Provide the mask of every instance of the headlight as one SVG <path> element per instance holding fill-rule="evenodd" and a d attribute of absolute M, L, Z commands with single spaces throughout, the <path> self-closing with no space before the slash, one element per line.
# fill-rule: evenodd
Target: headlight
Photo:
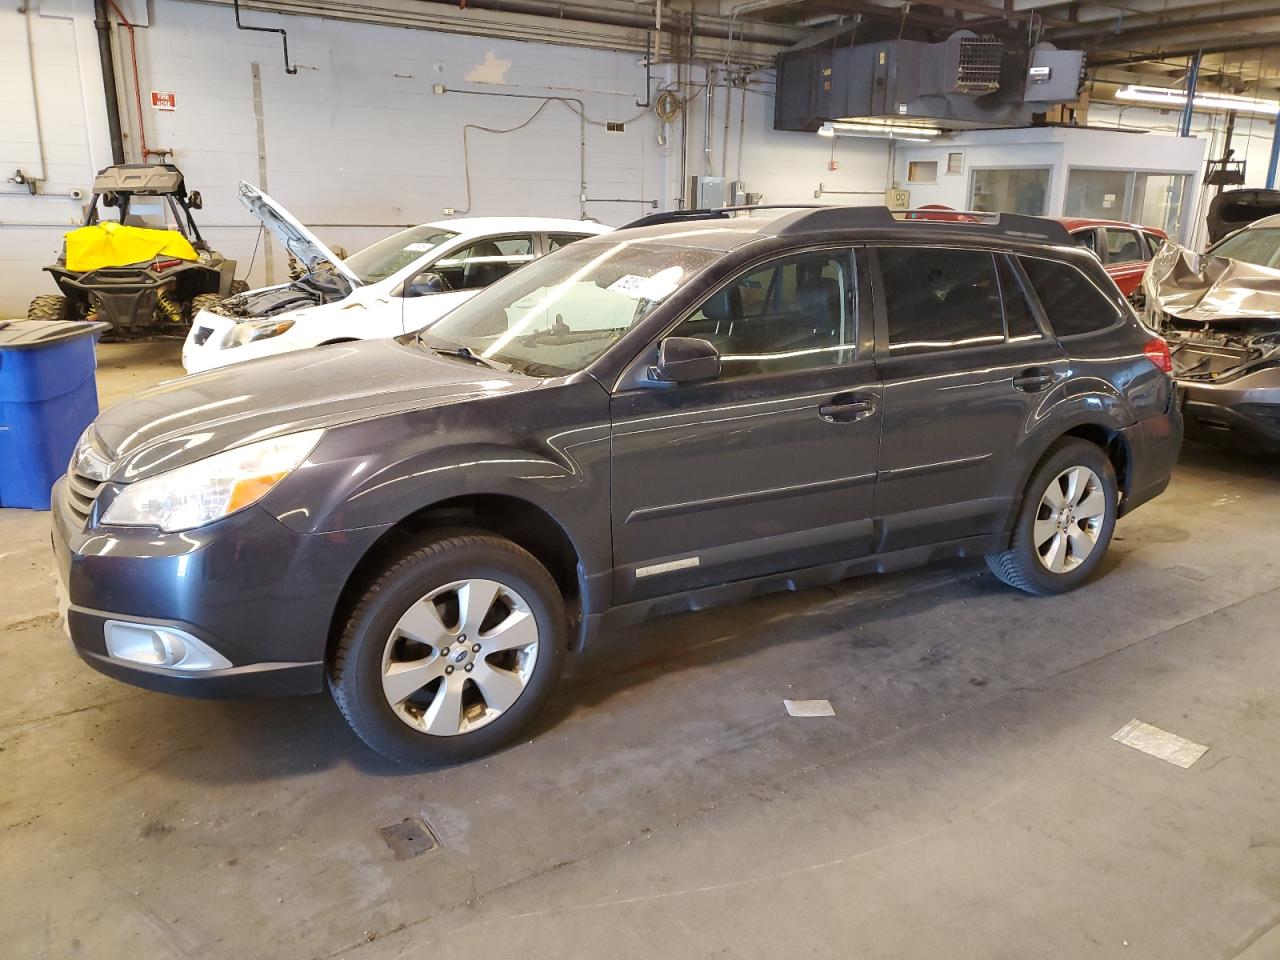
<path fill-rule="evenodd" d="M 109 507 L 102 518 L 103 524 L 158 527 L 167 533 L 202 526 L 255 503 L 301 464 L 314 448 L 323 431 L 312 430 L 254 443 L 227 451 L 126 486 Z"/>
<path fill-rule="evenodd" d="M 223 348 L 230 348 L 277 336 L 286 332 L 294 326 L 295 321 L 290 319 L 278 320 L 277 319 L 264 320 L 238 323 L 228 332 L 223 341 Z"/>

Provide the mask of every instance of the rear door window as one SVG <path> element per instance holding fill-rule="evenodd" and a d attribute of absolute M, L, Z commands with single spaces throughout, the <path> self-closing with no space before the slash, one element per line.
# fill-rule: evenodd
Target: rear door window
<path fill-rule="evenodd" d="M 586 238 L 590 234 L 570 233 L 547 233 L 547 251 L 551 252 L 576 241 Z"/>
<path fill-rule="evenodd" d="M 1109 227 L 1105 229 L 1107 256 L 1107 262 L 1113 264 L 1130 263 L 1149 259 L 1144 254 L 1144 246 L 1137 231 L 1119 228 Z"/>
<path fill-rule="evenodd" d="M 1109 299 L 1078 269 L 1065 263 L 1032 257 L 1019 257 L 1021 264 L 1028 277 L 1055 334 L 1059 337 L 1067 337 L 1090 333 L 1113 326 L 1122 316 L 1118 306 Z"/>
<path fill-rule="evenodd" d="M 479 289 L 487 286 L 534 259 L 534 247 L 532 233 L 486 238 L 446 255 L 435 262 L 429 269 L 441 275 L 453 290 Z"/>
<path fill-rule="evenodd" d="M 997 277 L 996 256 L 989 252 L 918 247 L 884 247 L 877 249 L 887 318 L 888 345 L 891 356 L 903 356 L 940 350 L 991 345 L 1005 342 L 1005 333 L 1000 285 Z"/>

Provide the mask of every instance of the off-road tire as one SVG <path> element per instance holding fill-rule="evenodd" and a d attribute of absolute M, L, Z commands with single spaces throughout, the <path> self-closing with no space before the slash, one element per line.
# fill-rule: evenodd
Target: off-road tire
<path fill-rule="evenodd" d="M 1114 531 L 1119 505 L 1118 483 L 1113 466 L 1104 451 L 1094 444 L 1078 438 L 1062 438 L 1051 444 L 1027 482 L 1008 550 L 985 556 L 988 567 L 1005 584 L 1034 595 L 1045 596 L 1063 593 L 1074 589 L 1087 580 L 1104 556 Z M 1062 573 L 1053 573 L 1041 561 L 1033 541 L 1033 529 L 1043 496 L 1051 481 L 1073 466 L 1083 466 L 1093 471 L 1101 481 L 1106 502 L 1106 510 L 1095 546 L 1086 558 L 1075 568 Z"/>
<path fill-rule="evenodd" d="M 353 602 L 328 665 L 328 683 L 335 702 L 352 729 L 371 749 L 400 764 L 427 767 L 457 763 L 491 752 L 511 742 L 525 730 L 551 694 L 563 666 L 567 648 L 568 622 L 562 595 L 547 569 L 525 550 L 509 540 L 482 532 L 460 531 L 429 542 L 394 559 Z M 538 627 L 538 650 L 532 673 L 520 697 L 497 718 L 473 731 L 450 736 L 436 736 L 414 729 L 397 716 L 382 691 L 382 657 L 386 644 L 400 618 L 411 605 L 442 585 L 470 578 L 497 580 L 515 589 L 527 603 Z"/>
<path fill-rule="evenodd" d="M 31 320 L 46 320 L 51 321 L 68 319 L 69 307 L 68 299 L 61 295 L 38 295 L 30 302 L 27 313 L 27 318 Z"/>
<path fill-rule="evenodd" d="M 190 320 L 194 322 L 195 319 L 202 310 L 214 308 L 223 301 L 223 298 L 216 294 L 205 293 L 197 295 L 192 299 L 190 307 Z"/>

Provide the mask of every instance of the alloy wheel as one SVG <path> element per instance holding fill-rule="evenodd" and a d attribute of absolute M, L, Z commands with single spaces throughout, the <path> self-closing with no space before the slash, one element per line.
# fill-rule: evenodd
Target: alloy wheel
<path fill-rule="evenodd" d="M 1042 565 L 1052 573 L 1059 574 L 1070 572 L 1086 560 L 1096 547 L 1108 507 L 1105 489 L 1099 476 L 1087 466 L 1073 466 L 1064 470 L 1051 481 L 1041 499 L 1032 531 L 1033 545 Z"/>
<path fill-rule="evenodd" d="M 454 736 L 471 732 L 496 720 L 517 701 L 530 680 L 538 656 L 538 625 L 526 601 L 510 586 L 488 579 L 469 579 L 448 583 L 416 601 L 399 619 L 383 649 L 381 680 L 384 697 L 397 716 L 414 730 L 434 736 Z"/>

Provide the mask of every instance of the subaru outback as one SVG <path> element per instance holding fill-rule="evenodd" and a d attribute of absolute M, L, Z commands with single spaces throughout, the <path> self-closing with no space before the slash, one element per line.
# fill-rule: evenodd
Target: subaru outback
<path fill-rule="evenodd" d="M 1182 434 L 1165 342 L 1143 327 L 1100 263 L 1053 221 L 1002 214 L 952 222 L 899 218 L 884 208 L 823 208 L 738 216 L 722 211 L 659 215 L 646 224 L 577 242 L 511 273 L 415 337 L 333 345 L 164 383 L 103 413 L 86 432 L 54 497 L 54 544 L 64 616 L 77 653 L 100 672 L 150 689 L 205 697 L 330 691 L 355 732 L 372 748 L 402 763 L 443 764 L 486 753 L 516 737 L 546 701 L 567 656 L 629 621 L 948 558 L 983 555 L 998 579 L 1032 594 L 1057 594 L 1086 582 L 1104 556 L 1117 519 L 1164 490 Z"/>

